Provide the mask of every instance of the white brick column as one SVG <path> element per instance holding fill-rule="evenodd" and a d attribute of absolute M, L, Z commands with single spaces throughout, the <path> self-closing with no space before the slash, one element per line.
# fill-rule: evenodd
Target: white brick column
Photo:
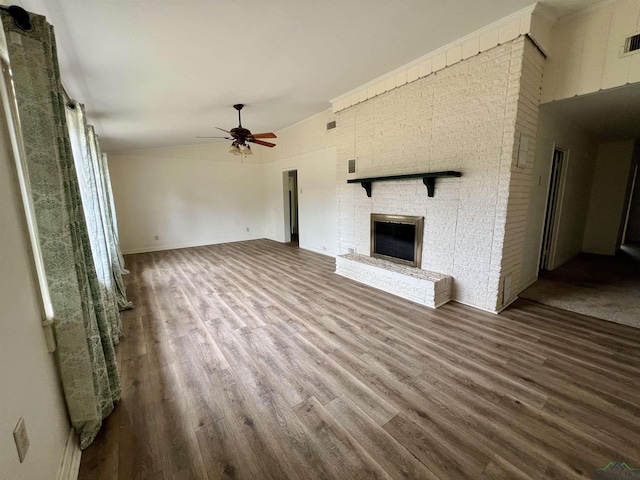
<path fill-rule="evenodd" d="M 522 251 L 526 205 L 537 122 L 537 97 L 541 85 L 542 56 L 525 35 L 335 113 L 337 125 L 338 254 L 356 253 L 369 255 L 369 221 L 371 213 L 425 216 L 422 269 L 453 276 L 452 299 L 491 311 L 501 309 L 503 280 L 508 274 L 516 286 Z M 420 180 L 374 183 L 371 199 L 359 185 L 346 183 L 347 178 L 370 177 L 458 169 L 463 177 L 437 179 L 434 197 L 428 198 L 426 189 Z M 530 158 L 526 168 L 515 167 L 520 132 L 528 136 Z M 347 160 L 357 158 L 357 174 L 347 175 Z"/>

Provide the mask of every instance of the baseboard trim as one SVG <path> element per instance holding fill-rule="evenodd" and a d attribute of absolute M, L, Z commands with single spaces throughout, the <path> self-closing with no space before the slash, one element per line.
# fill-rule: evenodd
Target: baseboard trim
<path fill-rule="evenodd" d="M 502 306 L 496 313 L 499 313 L 503 311 L 517 300 L 520 298 L 516 295 L 514 298 L 509 301 L 508 302 L 508 303 Z"/>
<path fill-rule="evenodd" d="M 452 298 L 451 301 L 480 310 L 493 314 L 498 314 L 499 312 L 495 310 L 493 310 L 476 305 L 471 303 L 465 302 L 455 298 Z"/>
<path fill-rule="evenodd" d="M 235 237 L 224 240 L 209 241 L 205 243 L 196 243 L 173 245 L 166 245 L 123 250 L 123 255 L 129 255 L 143 253 L 149 253 L 153 252 L 196 247 L 220 244 L 225 243 L 233 243 L 260 239 L 264 238 L 282 243 L 287 243 L 280 240 L 269 237 L 253 237 L 239 240 Z M 323 250 L 313 247 L 300 245 L 299 248 L 307 250 L 327 256 L 335 258 L 335 255 Z"/>
<path fill-rule="evenodd" d="M 308 246 L 299 245 L 299 248 L 310 251 L 326 256 L 334 258 L 337 256 L 326 251 L 321 249 Z"/>
<path fill-rule="evenodd" d="M 78 439 L 73 427 L 71 427 L 65 447 L 61 465 L 57 476 L 57 480 L 77 480 L 78 478 L 82 452 L 80 448 Z"/>
<path fill-rule="evenodd" d="M 149 253 L 153 252 L 171 250 L 197 247 L 227 243 L 233 243 L 254 240 L 264 238 L 259 236 L 252 236 L 250 237 L 240 239 L 236 237 L 221 238 L 210 240 L 180 244 L 166 244 L 155 246 L 151 246 L 129 249 L 123 249 L 123 255 L 128 255 L 142 253 Z"/>

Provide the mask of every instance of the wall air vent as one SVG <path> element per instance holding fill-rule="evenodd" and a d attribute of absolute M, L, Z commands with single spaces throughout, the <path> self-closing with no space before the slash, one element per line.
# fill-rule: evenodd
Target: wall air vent
<path fill-rule="evenodd" d="M 326 124 L 326 129 L 329 130 L 336 128 L 336 121 L 331 121 Z"/>
<path fill-rule="evenodd" d="M 640 50 L 640 33 L 637 33 L 626 38 L 625 41 L 623 54 L 633 53 L 632 52 Z"/>

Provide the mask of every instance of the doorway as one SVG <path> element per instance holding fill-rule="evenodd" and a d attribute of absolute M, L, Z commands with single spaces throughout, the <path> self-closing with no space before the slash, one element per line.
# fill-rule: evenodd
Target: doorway
<path fill-rule="evenodd" d="M 284 213 L 285 237 L 285 242 L 297 246 L 299 245 L 299 216 L 298 187 L 298 173 L 296 169 L 283 172 Z"/>
<path fill-rule="evenodd" d="M 623 223 L 620 243 L 623 250 L 627 245 L 640 250 L 640 140 L 636 140 L 633 153 L 631 173 L 630 175 L 627 199 L 627 205 L 625 211 L 625 217 Z"/>
<path fill-rule="evenodd" d="M 554 148 L 547 202 L 539 267 L 539 271 L 545 271 L 550 270 L 553 264 L 554 248 L 556 237 L 558 221 L 559 206 L 561 197 L 562 183 L 566 152 L 558 148 Z"/>

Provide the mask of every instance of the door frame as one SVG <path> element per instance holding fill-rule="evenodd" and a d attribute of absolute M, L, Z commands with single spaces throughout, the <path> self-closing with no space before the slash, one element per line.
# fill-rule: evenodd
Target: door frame
<path fill-rule="evenodd" d="M 538 251 L 538 277 L 542 270 L 552 270 L 555 266 L 555 261 L 558 239 L 558 232 L 562 219 L 562 211 L 566 182 L 567 171 L 570 159 L 570 149 L 564 148 L 554 143 L 551 154 L 551 158 L 544 211 L 545 211 L 544 220 L 542 226 L 542 232 L 541 239 Z M 544 269 L 542 263 L 543 252 L 546 236 L 547 218 L 549 214 L 549 196 L 552 184 L 553 175 L 553 171 L 555 164 L 555 157 L 556 151 L 562 152 L 562 163 L 557 184 L 557 192 L 555 198 L 554 214 L 553 223 L 550 228 L 550 241 Z"/>
<path fill-rule="evenodd" d="M 284 233 L 284 243 L 291 243 L 291 222 L 290 224 L 291 213 L 289 199 L 289 172 L 296 171 L 296 194 L 297 196 L 300 189 L 299 185 L 300 177 L 300 170 L 296 165 L 282 170 L 282 183 L 283 205 L 283 218 L 282 216 Z M 298 242 L 300 239 L 299 229 L 300 207 L 299 196 L 297 200 L 298 228 Z"/>

